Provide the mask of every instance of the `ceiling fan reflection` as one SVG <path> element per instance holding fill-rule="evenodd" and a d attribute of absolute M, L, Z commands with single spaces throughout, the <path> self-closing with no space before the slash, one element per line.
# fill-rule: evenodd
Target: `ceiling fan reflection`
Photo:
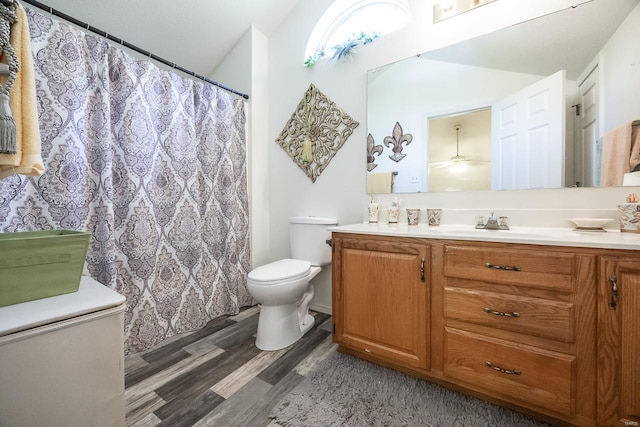
<path fill-rule="evenodd" d="M 462 125 L 455 125 L 454 128 L 456 132 L 456 155 L 452 156 L 449 160 L 445 161 L 430 162 L 429 165 L 433 168 L 447 168 L 453 173 L 457 173 L 464 172 L 468 167 L 480 165 L 489 162 L 476 162 L 470 159 L 468 159 L 463 155 L 460 154 L 459 147 L 459 133 Z"/>

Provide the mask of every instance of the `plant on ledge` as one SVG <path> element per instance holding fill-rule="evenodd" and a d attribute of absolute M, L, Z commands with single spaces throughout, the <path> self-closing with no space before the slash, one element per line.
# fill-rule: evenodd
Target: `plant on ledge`
<path fill-rule="evenodd" d="M 361 32 L 357 34 L 353 34 L 346 40 L 342 43 L 323 49 L 318 49 L 313 55 L 308 57 L 304 63 L 305 67 L 310 68 L 320 59 L 326 57 L 332 60 L 337 61 L 352 57 L 356 51 L 355 48 L 360 44 L 365 45 L 370 43 L 378 37 L 381 33 L 375 32 L 369 33 Z"/>

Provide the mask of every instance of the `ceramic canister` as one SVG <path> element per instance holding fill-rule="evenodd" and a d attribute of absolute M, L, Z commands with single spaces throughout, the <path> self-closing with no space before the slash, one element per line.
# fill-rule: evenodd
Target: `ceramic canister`
<path fill-rule="evenodd" d="M 640 233 L 640 203 L 623 203 L 616 206 L 620 215 L 620 227 L 622 232 L 629 232 Z"/>
<path fill-rule="evenodd" d="M 439 226 L 440 224 L 441 219 L 442 215 L 442 209 L 427 209 L 427 215 L 428 225 L 431 226 Z"/>
<path fill-rule="evenodd" d="M 419 221 L 419 217 L 420 209 L 416 208 L 414 209 L 408 209 L 406 210 L 407 214 L 407 221 L 408 225 L 418 225 Z"/>

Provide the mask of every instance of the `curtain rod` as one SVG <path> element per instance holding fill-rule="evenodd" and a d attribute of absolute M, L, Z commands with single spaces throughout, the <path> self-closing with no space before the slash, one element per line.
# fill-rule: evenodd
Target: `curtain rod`
<path fill-rule="evenodd" d="M 142 49 L 122 39 L 116 37 L 88 24 L 35 0 L 20 0 L 23 2 L 36 7 L 49 13 L 54 16 L 61 18 L 91 32 L 96 34 L 148 57 L 149 58 L 171 67 L 192 76 L 193 77 L 204 81 L 234 94 L 238 95 L 247 100 L 250 99 L 248 95 L 235 90 L 182 67 L 150 52 Z"/>

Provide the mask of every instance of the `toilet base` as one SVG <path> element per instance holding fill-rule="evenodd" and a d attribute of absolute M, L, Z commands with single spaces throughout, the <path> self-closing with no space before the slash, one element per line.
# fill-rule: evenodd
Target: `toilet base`
<path fill-rule="evenodd" d="M 273 306 L 262 305 L 259 316 L 258 327 L 255 344 L 259 349 L 267 351 L 275 351 L 290 346 L 298 340 L 314 326 L 315 319 L 311 314 L 306 313 L 302 322 L 299 319 L 297 303 L 283 305 Z"/>
<path fill-rule="evenodd" d="M 257 301 L 261 303 L 256 340 L 256 345 L 260 350 L 272 351 L 281 349 L 292 345 L 314 326 L 315 318 L 309 314 L 308 307 L 314 295 L 314 287 L 311 281 L 322 269 L 318 266 L 312 266 L 306 276 L 289 281 L 276 282 L 269 285 L 259 285 L 249 280 L 248 285 L 249 291 Z"/>

